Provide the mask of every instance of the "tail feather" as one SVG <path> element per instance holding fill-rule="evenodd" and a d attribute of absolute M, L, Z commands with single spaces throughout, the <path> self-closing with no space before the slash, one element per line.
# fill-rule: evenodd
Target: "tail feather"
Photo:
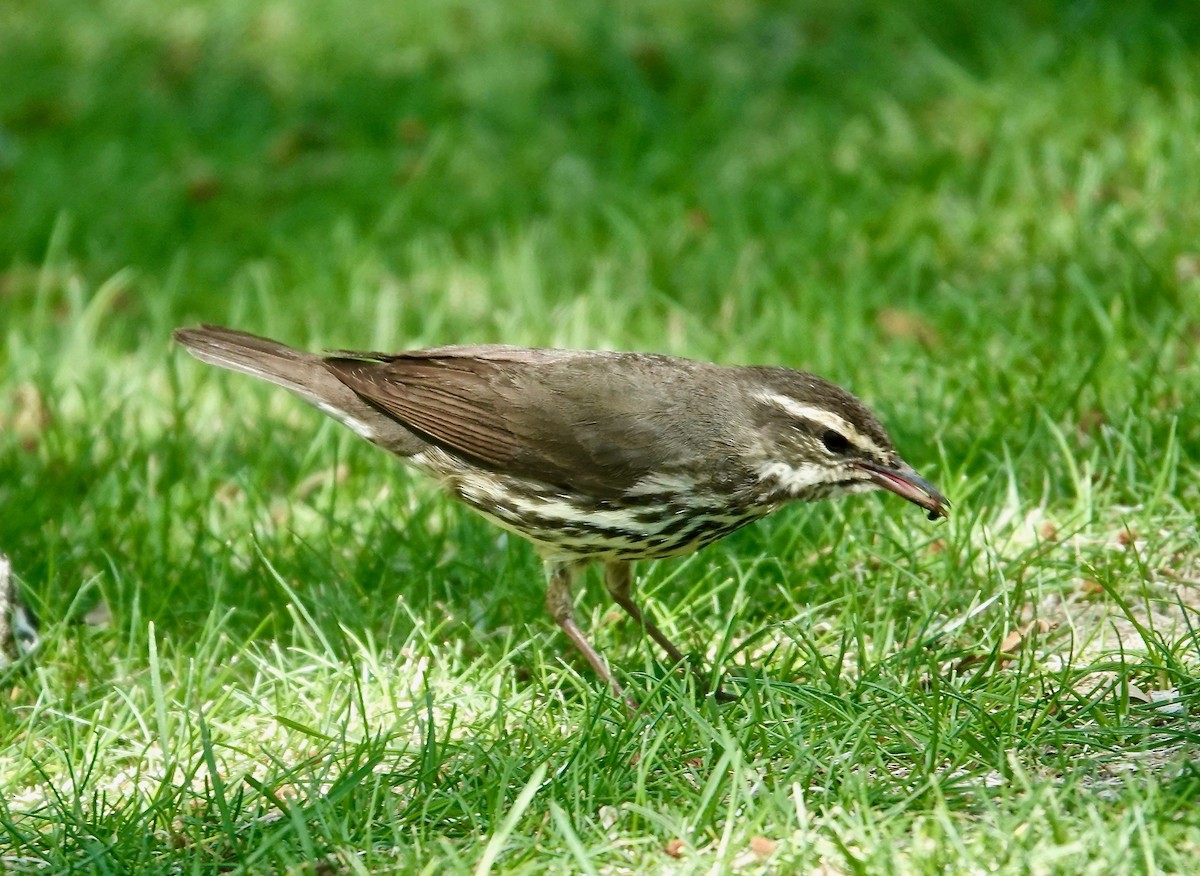
<path fill-rule="evenodd" d="M 319 356 L 292 348 L 269 339 L 219 326 L 205 325 L 196 328 L 182 328 L 174 330 L 173 337 L 194 357 L 204 362 L 269 381 L 298 394 L 315 403 L 325 398 L 329 391 L 337 392 L 336 385 L 346 390 L 335 377 L 325 369 Z"/>
<path fill-rule="evenodd" d="M 197 328 L 177 328 L 172 335 L 192 356 L 204 362 L 271 382 L 294 393 L 351 428 L 361 436 L 401 455 L 408 455 L 419 450 L 423 443 L 410 432 L 365 402 L 326 367 L 321 356 L 292 348 L 278 342 L 248 333 L 214 325 L 203 325 Z"/>

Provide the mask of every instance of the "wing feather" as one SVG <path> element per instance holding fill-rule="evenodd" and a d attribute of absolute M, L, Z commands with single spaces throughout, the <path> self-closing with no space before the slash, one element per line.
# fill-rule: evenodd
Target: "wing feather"
<path fill-rule="evenodd" d="M 334 356 L 324 360 L 326 367 L 365 402 L 436 445 L 493 470 L 536 478 L 549 484 L 600 497 L 616 497 L 662 462 L 660 451 L 678 448 L 679 454 L 666 452 L 667 459 L 690 455 L 668 412 L 687 405 L 692 395 L 664 386 L 656 371 L 668 360 L 640 354 L 604 354 L 558 350 L 534 350 L 506 347 L 450 347 L 389 356 Z M 670 375 L 692 365 L 684 360 L 671 360 Z"/>
<path fill-rule="evenodd" d="M 437 443 L 495 466 L 504 466 L 521 447 L 497 408 L 498 398 L 480 369 L 466 369 L 450 365 L 439 367 L 436 360 L 410 362 L 398 357 L 385 362 L 339 359 L 326 359 L 326 367 L 366 402 Z"/>

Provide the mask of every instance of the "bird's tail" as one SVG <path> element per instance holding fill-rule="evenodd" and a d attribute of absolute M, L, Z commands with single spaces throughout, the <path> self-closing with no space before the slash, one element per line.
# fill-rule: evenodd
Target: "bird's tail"
<path fill-rule="evenodd" d="M 173 333 L 174 339 L 201 361 L 268 381 L 291 391 L 350 428 L 363 438 L 401 456 L 410 456 L 426 447 L 425 442 L 399 422 L 386 415 L 363 399 L 329 368 L 325 357 L 292 348 L 272 340 L 219 326 L 205 325 L 195 328 L 179 328 Z"/>
<path fill-rule="evenodd" d="M 172 335 L 192 355 L 201 361 L 268 381 L 296 393 L 316 405 L 335 405 L 353 393 L 324 366 L 321 356 L 291 348 L 275 341 L 248 333 L 214 325 L 205 325 L 195 328 L 178 328 Z"/>

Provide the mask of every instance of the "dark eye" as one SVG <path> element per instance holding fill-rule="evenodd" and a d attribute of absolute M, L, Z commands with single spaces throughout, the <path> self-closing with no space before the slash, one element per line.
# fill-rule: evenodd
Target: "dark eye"
<path fill-rule="evenodd" d="M 851 446 L 849 441 L 843 434 L 831 429 L 823 432 L 821 436 L 821 440 L 826 449 L 831 453 L 836 454 L 843 454 L 850 450 Z"/>

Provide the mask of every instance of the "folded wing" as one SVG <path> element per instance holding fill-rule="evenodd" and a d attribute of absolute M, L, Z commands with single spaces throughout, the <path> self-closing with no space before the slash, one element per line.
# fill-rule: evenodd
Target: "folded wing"
<path fill-rule="evenodd" d="M 618 496 L 654 469 L 657 461 L 649 449 L 674 440 L 660 425 L 668 408 L 679 403 L 669 389 L 644 376 L 662 359 L 638 354 L 605 355 L 579 351 L 537 350 L 485 346 L 440 348 L 390 356 L 335 356 L 325 360 L 326 367 L 368 404 L 451 453 L 462 455 L 486 467 L 529 477 L 600 498 Z"/>

